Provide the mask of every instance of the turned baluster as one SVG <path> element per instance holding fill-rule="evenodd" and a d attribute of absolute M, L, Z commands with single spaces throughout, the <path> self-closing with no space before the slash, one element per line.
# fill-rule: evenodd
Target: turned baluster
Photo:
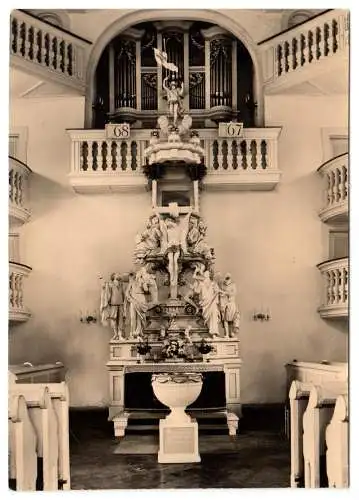
<path fill-rule="evenodd" d="M 22 176 L 19 172 L 18 179 L 18 202 L 19 206 L 23 206 L 23 174 Z"/>
<path fill-rule="evenodd" d="M 14 171 L 13 180 L 13 186 L 12 199 L 13 203 L 17 204 L 18 192 L 17 193 L 18 187 L 18 180 L 17 182 L 18 176 L 18 172 Z"/>
<path fill-rule="evenodd" d="M 283 72 L 284 66 L 283 61 L 283 57 L 284 53 L 283 46 L 280 44 L 278 44 L 276 50 L 276 70 L 277 76 L 281 76 Z"/>
<path fill-rule="evenodd" d="M 347 187 L 348 183 L 347 174 L 347 169 L 346 165 L 343 165 L 341 168 L 341 182 L 340 186 L 341 194 L 341 199 L 342 201 L 346 201 L 347 197 Z"/>
<path fill-rule="evenodd" d="M 253 170 L 257 169 L 257 147 L 257 143 L 255 139 L 252 139 L 250 142 L 250 149 L 251 163 L 249 164 L 250 166 Z"/>
<path fill-rule="evenodd" d="M 255 157 L 256 167 L 257 169 L 261 169 L 262 167 L 262 155 L 261 142 L 256 139 L 255 141 L 256 147 L 256 159 Z"/>
<path fill-rule="evenodd" d="M 87 170 L 88 172 L 92 172 L 93 170 L 94 161 L 93 152 L 94 154 L 93 147 L 94 141 L 90 140 L 88 140 L 87 143 L 88 148 L 87 151 Z"/>
<path fill-rule="evenodd" d="M 261 151 L 261 158 L 260 165 L 263 170 L 267 169 L 268 165 L 268 144 L 266 140 L 262 140 L 260 149 Z"/>
<path fill-rule="evenodd" d="M 218 170 L 223 170 L 223 139 L 219 139 L 218 142 L 218 152 L 217 156 L 218 166 Z"/>
<path fill-rule="evenodd" d="M 18 308 L 19 306 L 19 275 L 16 274 L 15 276 L 14 283 L 14 307 Z"/>
<path fill-rule="evenodd" d="M 10 45 L 12 53 L 16 54 L 18 52 L 19 44 L 19 31 L 20 33 L 18 20 L 16 18 L 12 18 L 11 21 L 11 36 Z"/>
<path fill-rule="evenodd" d="M 211 148 L 210 149 L 210 165 L 214 170 L 218 170 L 219 168 L 219 160 L 218 156 L 219 152 L 219 147 L 218 140 L 214 140 Z"/>
<path fill-rule="evenodd" d="M 341 173 L 339 169 L 337 168 L 335 168 L 334 173 L 334 202 L 337 203 L 340 201 L 340 195 Z"/>
<path fill-rule="evenodd" d="M 10 307 L 14 307 L 15 301 L 15 276 L 13 272 L 11 272 L 9 278 L 9 301 Z"/>
<path fill-rule="evenodd" d="M 58 50 L 58 41 L 56 36 L 54 36 L 53 38 L 52 36 L 51 49 L 51 56 L 52 54 L 51 61 L 51 68 L 55 70 L 58 70 L 59 57 Z"/>
<path fill-rule="evenodd" d="M 251 145 L 251 141 L 249 140 L 245 140 L 245 153 L 246 157 L 245 162 L 245 167 L 246 169 L 250 169 L 252 166 L 252 158 Z"/>
<path fill-rule="evenodd" d="M 13 189 L 14 181 L 14 170 L 12 169 L 10 169 L 9 174 L 9 201 L 12 202 L 13 202 L 14 198 L 14 187 Z"/>
<path fill-rule="evenodd" d="M 17 278 L 18 282 L 17 287 L 17 304 L 19 308 L 23 308 L 23 277 L 22 275 L 18 275 Z"/>
<path fill-rule="evenodd" d="M 234 169 L 233 150 L 232 145 L 233 147 L 234 140 L 228 140 L 227 143 L 227 169 L 232 170 Z"/>
<path fill-rule="evenodd" d="M 308 62 L 309 53 L 308 52 L 308 42 L 306 36 L 303 34 L 301 34 L 300 37 L 300 65 L 303 66 Z"/>
<path fill-rule="evenodd" d="M 327 288 L 326 294 L 327 298 L 327 303 L 329 306 L 332 302 L 332 275 L 331 271 L 327 271 L 327 284 L 326 282 Z"/>
<path fill-rule="evenodd" d="M 323 57 L 324 53 L 324 44 L 323 46 L 324 40 L 322 29 L 318 26 L 315 31 L 315 58 L 318 60 Z"/>
<path fill-rule="evenodd" d="M 285 40 L 283 49 L 284 53 L 284 72 L 286 73 L 290 72 L 292 68 L 291 67 L 290 63 L 291 59 L 290 60 L 291 56 L 290 46 L 289 42 L 286 41 Z"/>
<path fill-rule="evenodd" d="M 335 304 L 337 304 L 340 302 L 339 285 L 339 273 L 340 273 L 339 269 L 335 269 L 334 271 L 333 269 L 333 299 Z"/>
<path fill-rule="evenodd" d="M 348 269 L 344 268 L 343 271 L 344 292 L 343 297 L 343 301 L 346 303 L 348 299 Z"/>
<path fill-rule="evenodd" d="M 125 141 L 126 145 L 126 171 L 129 172 L 131 171 L 132 159 L 132 151 L 131 144 L 129 141 Z"/>
<path fill-rule="evenodd" d="M 103 158 L 104 160 L 103 165 L 103 169 L 107 171 L 111 171 L 112 163 L 112 156 L 111 145 L 112 145 L 110 140 L 108 140 L 103 142 L 103 146 L 105 146 L 104 150 L 104 154 Z"/>
<path fill-rule="evenodd" d="M 222 142 L 221 149 L 222 165 L 222 169 L 227 170 L 229 165 L 228 160 L 228 141 L 225 139 L 220 142 Z"/>

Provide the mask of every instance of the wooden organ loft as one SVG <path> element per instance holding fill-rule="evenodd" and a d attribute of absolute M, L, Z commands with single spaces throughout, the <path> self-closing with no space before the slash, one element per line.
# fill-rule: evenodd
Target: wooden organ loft
<path fill-rule="evenodd" d="M 166 113 L 166 103 L 163 98 L 162 80 L 166 75 L 170 78 L 177 75 L 163 68 L 158 68 L 154 56 L 153 48 L 159 48 L 168 54 L 168 61 L 173 62 L 179 69 L 178 78 L 185 86 L 184 106 L 190 113 L 196 126 L 212 126 L 219 121 L 234 119 L 243 122 L 246 127 L 254 127 L 256 105 L 253 95 L 253 64 L 249 53 L 243 44 L 229 32 L 217 26 L 203 22 L 178 21 L 174 22 L 161 21 L 138 24 L 115 37 L 104 50 L 97 66 L 93 107 L 93 127 L 98 129 L 110 122 L 115 123 L 128 122 L 135 126 L 154 127 L 159 113 Z"/>

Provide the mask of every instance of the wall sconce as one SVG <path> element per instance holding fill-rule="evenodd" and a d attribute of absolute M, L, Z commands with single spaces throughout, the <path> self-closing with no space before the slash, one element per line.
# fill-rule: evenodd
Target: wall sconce
<path fill-rule="evenodd" d="M 86 314 L 83 314 L 80 310 L 80 320 L 82 323 L 93 324 L 97 323 L 97 314 L 96 312 L 92 313 L 92 314 L 87 311 L 86 310 Z"/>
<path fill-rule="evenodd" d="M 255 311 L 253 314 L 253 320 L 256 321 L 268 321 L 272 318 L 270 318 L 269 311 L 263 312 L 264 311 L 260 312 Z"/>

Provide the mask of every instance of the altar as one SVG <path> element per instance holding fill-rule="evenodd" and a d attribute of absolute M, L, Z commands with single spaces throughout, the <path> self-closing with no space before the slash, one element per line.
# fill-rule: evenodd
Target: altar
<path fill-rule="evenodd" d="M 238 339 L 221 339 L 207 341 L 213 349 L 205 361 L 181 362 L 168 361 L 164 362 L 154 362 L 150 360 L 138 362 L 136 353 L 133 348 L 135 343 L 129 341 L 120 344 L 115 341 L 110 342 L 110 359 L 107 365 L 109 372 L 110 399 L 109 408 L 109 418 L 114 424 L 114 432 L 116 437 L 124 437 L 129 418 L 136 417 L 136 413 L 145 411 L 161 415 L 166 408 L 154 396 L 150 381 L 153 373 L 177 373 L 194 372 L 203 374 L 203 388 L 200 396 L 187 410 L 193 410 L 198 415 L 215 414 L 216 412 L 226 417 L 230 436 L 236 434 L 241 416 L 240 375 L 241 363 Z M 121 353 L 130 355 L 132 351 L 133 356 L 120 358 Z M 131 382 L 132 376 L 141 376 Z"/>

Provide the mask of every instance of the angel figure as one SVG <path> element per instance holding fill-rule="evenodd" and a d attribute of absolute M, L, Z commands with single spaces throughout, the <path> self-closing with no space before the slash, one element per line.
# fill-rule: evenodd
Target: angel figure
<path fill-rule="evenodd" d="M 105 283 L 102 288 L 100 309 L 101 317 L 101 321 L 104 326 L 110 325 L 114 333 L 112 340 L 123 340 L 123 329 L 125 316 L 124 307 L 124 295 L 123 284 L 121 276 L 119 273 L 112 273 L 110 281 Z"/>
<path fill-rule="evenodd" d="M 170 116 L 173 116 L 173 124 L 177 126 L 177 121 L 178 117 L 183 113 L 183 107 L 182 102 L 184 90 L 184 83 L 182 82 L 180 87 L 177 86 L 177 80 L 172 78 L 168 86 L 167 84 L 168 80 L 168 75 L 163 81 L 163 88 L 166 92 L 167 100 L 169 111 Z"/>
<path fill-rule="evenodd" d="M 225 332 L 226 338 L 234 337 L 239 329 L 240 315 L 235 301 L 237 292 L 236 285 L 232 280 L 231 276 L 228 272 L 223 279 L 220 284 L 220 296 L 219 300 L 221 316 Z"/>
<path fill-rule="evenodd" d="M 161 241 L 161 252 L 167 256 L 168 262 L 168 270 L 170 278 L 170 294 L 171 298 L 177 298 L 178 280 L 178 261 L 181 251 L 187 253 L 186 237 L 188 229 L 188 223 L 190 214 L 187 214 L 184 218 L 176 217 L 172 215 L 167 216 L 164 220 L 160 219 L 160 228 L 162 236 Z"/>

